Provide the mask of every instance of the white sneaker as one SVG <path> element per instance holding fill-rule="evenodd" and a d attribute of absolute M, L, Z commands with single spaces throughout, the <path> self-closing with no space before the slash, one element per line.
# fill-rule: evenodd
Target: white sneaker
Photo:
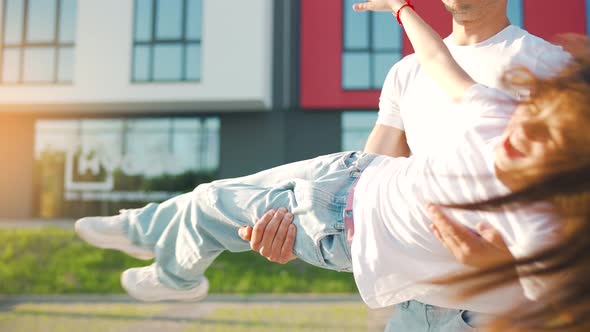
<path fill-rule="evenodd" d="M 128 269 L 121 274 L 121 283 L 123 287 L 129 295 L 139 300 L 148 302 L 172 300 L 173 301 L 198 301 L 207 296 L 209 285 L 207 278 L 203 277 L 203 279 L 199 285 L 192 289 L 186 290 L 180 290 L 169 288 L 161 283 L 158 278 L 156 271 L 156 264 L 145 267 Z"/>
<path fill-rule="evenodd" d="M 153 251 L 138 246 L 132 243 L 125 233 L 124 226 L 128 215 L 123 211 L 121 214 L 109 217 L 88 217 L 80 219 L 75 223 L 75 231 L 83 240 L 96 247 L 107 249 L 113 249 L 121 251 L 133 257 L 143 260 L 153 259 L 155 255 Z"/>

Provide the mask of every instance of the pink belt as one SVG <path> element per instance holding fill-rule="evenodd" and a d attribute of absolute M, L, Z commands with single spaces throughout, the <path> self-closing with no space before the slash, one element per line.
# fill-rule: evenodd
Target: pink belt
<path fill-rule="evenodd" d="M 355 188 L 360 178 L 357 178 L 351 187 L 351 188 L 347 197 L 346 204 L 344 211 L 344 224 L 347 236 L 347 241 L 349 245 L 352 243 L 354 232 L 353 204 L 354 200 L 354 194 Z"/>

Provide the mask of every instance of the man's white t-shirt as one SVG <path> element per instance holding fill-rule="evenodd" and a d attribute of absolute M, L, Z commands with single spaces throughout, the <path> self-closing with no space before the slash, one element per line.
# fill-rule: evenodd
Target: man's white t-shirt
<path fill-rule="evenodd" d="M 409 188 L 390 181 L 391 187 L 382 186 L 384 181 L 390 176 L 388 172 L 401 160 L 379 157 L 365 171 L 355 190 L 355 239 L 353 243 L 353 258 L 357 285 L 366 303 L 372 307 L 381 307 L 412 299 L 439 306 L 485 312 L 501 312 L 502 303 L 523 301 L 525 297 L 519 285 L 509 286 L 469 300 L 460 302 L 451 297 L 457 294 L 450 289 L 424 285 L 414 286 L 418 279 L 449 269 L 453 269 L 461 264 L 444 261 L 452 256 L 433 235 L 425 223 L 428 219 L 421 219 L 424 205 L 430 201 L 415 200 L 404 206 L 404 201 L 395 201 L 393 197 L 409 197 L 414 194 Z M 427 156 L 429 152 L 447 151 L 465 139 L 466 131 L 481 115 L 465 102 L 459 107 L 439 88 L 421 68 L 415 55 L 409 55 L 393 66 L 386 79 L 381 96 L 377 123 L 398 128 L 405 131 L 408 144 L 415 157 Z M 489 87 L 502 89 L 501 78 L 505 71 L 522 65 L 540 76 L 549 76 L 557 72 L 571 57 L 560 47 L 551 44 L 515 26 L 509 26 L 491 38 L 475 45 L 463 46 L 455 45 L 450 37 L 444 40 L 454 58 L 474 80 Z M 475 187 L 485 191 L 485 183 L 467 183 L 464 178 L 462 184 L 452 184 L 444 190 L 467 192 Z M 375 210 L 356 210 L 358 197 L 374 197 Z M 512 227 L 526 229 L 525 220 L 539 215 L 535 213 L 528 215 L 512 214 Z M 459 220 L 470 226 L 477 222 L 494 220 L 495 217 L 473 213 L 472 217 Z M 402 279 L 395 273 L 407 269 L 422 272 L 410 278 Z M 540 234 L 552 234 L 552 229 L 543 222 L 533 229 Z M 486 170 L 482 164 L 471 164 L 472 175 Z M 392 226 L 398 223 L 415 226 L 398 228 L 392 234 Z M 518 255 L 528 251 L 513 245 L 511 249 Z M 419 245 L 426 251 L 415 250 L 413 240 L 420 239 Z M 515 241 L 516 236 L 505 231 L 504 237 Z M 388 207 L 396 211 L 393 216 L 386 213 Z M 416 261 L 422 264 L 419 270 L 412 263 Z M 506 91 L 517 98 L 517 91 Z M 376 243 L 391 244 L 389 249 Z M 357 239 L 362 238 L 370 242 L 363 244 Z M 381 168 L 388 170 L 382 173 L 374 171 Z M 530 232 L 531 239 L 535 237 L 536 232 Z M 511 113 L 513 109 L 509 108 L 502 111 Z M 495 134 L 501 135 L 500 127 Z"/>
<path fill-rule="evenodd" d="M 355 232 L 351 248 L 354 276 L 362 298 L 371 307 L 381 307 L 412 299 L 444 307 L 466 309 L 481 312 L 500 312 L 506 310 L 524 297 L 535 298 L 540 292 L 525 278 L 521 288 L 517 283 L 467 300 L 458 302 L 458 288 L 429 285 L 427 281 L 457 272 L 465 271 L 470 268 L 457 262 L 450 252 L 443 247 L 429 228 L 431 222 L 426 213 L 426 204 L 430 202 L 442 204 L 479 202 L 508 194 L 509 190 L 495 176 L 495 149 L 515 107 L 516 100 L 502 91 L 480 85 L 475 85 L 467 91 L 462 103 L 455 107 L 474 114 L 473 120 L 456 145 L 426 154 L 417 154 L 407 158 L 377 157 L 363 172 L 356 187 L 353 206 L 355 223 Z M 543 203 L 525 205 L 513 205 L 496 212 L 470 211 L 459 209 L 446 209 L 445 214 L 473 230 L 480 221 L 487 221 L 501 233 L 514 257 L 525 257 L 555 242 L 558 230 L 549 206 Z"/>

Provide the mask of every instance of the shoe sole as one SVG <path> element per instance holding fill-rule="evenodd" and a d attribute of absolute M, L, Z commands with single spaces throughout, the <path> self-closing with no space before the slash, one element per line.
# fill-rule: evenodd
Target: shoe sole
<path fill-rule="evenodd" d="M 148 299 L 142 298 L 139 296 L 133 291 L 126 287 L 124 280 L 125 270 L 121 275 L 120 279 L 120 283 L 122 287 L 126 292 L 129 296 L 139 301 L 146 302 L 197 302 L 203 299 L 208 296 L 208 292 L 202 295 L 198 296 L 194 298 L 172 299 Z M 207 282 L 209 281 L 204 281 Z"/>
<path fill-rule="evenodd" d="M 77 235 L 86 242 L 90 244 L 95 247 L 103 249 L 111 249 L 120 251 L 124 253 L 137 259 L 144 260 L 150 260 L 155 258 L 155 255 L 152 253 L 147 251 L 133 251 L 126 248 L 119 247 L 115 246 L 108 246 L 94 240 L 99 237 L 95 235 L 97 234 L 92 230 L 82 226 L 81 220 L 75 222 L 74 228 Z"/>

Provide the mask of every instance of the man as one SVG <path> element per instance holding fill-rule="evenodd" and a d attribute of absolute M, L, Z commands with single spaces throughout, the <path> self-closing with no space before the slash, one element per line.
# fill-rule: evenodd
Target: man
<path fill-rule="evenodd" d="M 394 157 L 407 156 L 411 153 L 420 154 L 439 149 L 454 142 L 469 123 L 471 116 L 468 111 L 456 111 L 450 98 L 441 91 L 420 67 L 415 56 L 410 55 L 393 66 L 385 81 L 380 99 L 378 120 L 367 141 L 365 152 L 387 155 Z M 504 72 L 513 67 L 524 66 L 540 76 L 548 76 L 554 73 L 569 59 L 569 55 L 560 48 L 550 44 L 517 27 L 511 25 L 507 17 L 507 0 L 441 0 L 453 17 L 453 33 L 444 40 L 456 60 L 474 80 L 489 86 L 502 88 L 501 78 Z M 436 331 L 469 331 L 477 325 L 476 318 L 484 316 L 460 310 L 441 308 L 415 301 L 398 304 L 387 331 L 424 331 L 436 327 Z M 276 214 L 272 211 L 266 214 L 254 228 L 240 229 L 241 238 L 250 239 L 252 248 L 273 261 L 284 263 L 294 258 L 291 250 L 294 242 L 296 230 L 290 224 L 289 213 L 280 209 Z M 502 250 L 497 232 L 483 227 L 478 230 L 481 236 L 469 237 L 469 233 L 462 232 L 464 241 L 470 241 L 474 248 L 483 248 L 481 254 L 489 255 Z M 457 248 L 446 244 L 457 258 L 465 263 L 469 263 Z M 456 230 L 461 228 L 448 220 L 438 218 L 441 227 L 447 226 Z M 384 0 L 374 0 L 368 3 L 377 7 Z M 526 93 L 522 91 L 507 91 L 516 95 Z"/>

